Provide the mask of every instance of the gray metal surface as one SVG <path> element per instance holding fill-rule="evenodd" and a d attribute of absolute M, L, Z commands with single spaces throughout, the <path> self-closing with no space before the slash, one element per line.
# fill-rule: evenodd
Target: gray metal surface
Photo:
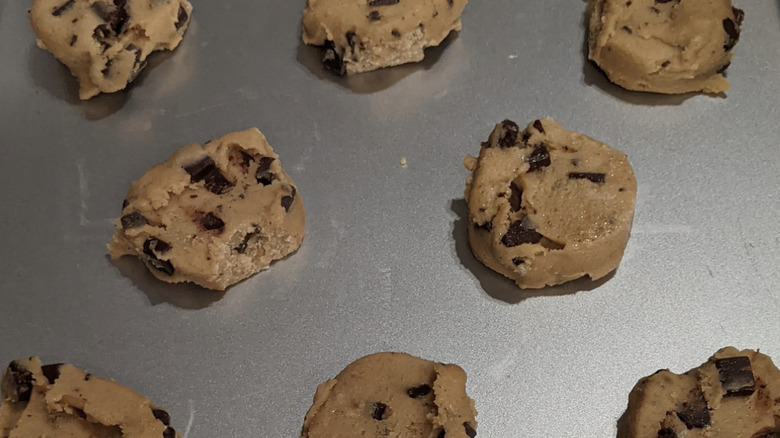
<path fill-rule="evenodd" d="M 130 91 L 79 103 L 75 81 L 51 55 L 37 48 L 26 18 L 27 0 L 0 0 L 0 242 L 0 363 L 36 353 L 46 361 L 70 362 L 139 390 L 171 412 L 175 426 L 189 437 L 296 437 L 317 384 L 334 375 L 355 358 L 375 351 L 396 350 L 464 366 L 479 412 L 479 433 L 487 437 L 612 437 L 635 380 L 665 366 L 680 372 L 697 365 L 720 347 L 759 348 L 780 361 L 780 117 L 780 5 L 774 0 L 739 1 L 747 17 L 729 76 L 732 86 L 727 98 L 700 96 L 667 97 L 628 93 L 608 83 L 583 57 L 583 3 L 570 0 L 475 0 L 465 9 L 462 34 L 451 36 L 442 49 L 431 49 L 425 62 L 340 80 L 321 71 L 318 50 L 301 46 L 298 27 L 304 0 L 194 1 L 194 22 L 178 51 L 158 56 Z M 547 114 L 572 130 L 583 132 L 626 152 L 636 171 L 639 187 L 634 230 L 620 269 L 607 280 L 594 284 L 585 280 L 539 292 L 522 292 L 472 258 L 465 238 L 464 155 L 475 154 L 495 123 L 509 117 L 522 124 Z M 304 196 L 309 224 L 301 251 L 223 294 L 158 282 L 133 258 L 110 263 L 105 247 L 129 183 L 182 145 L 257 125 L 267 136 Z"/>

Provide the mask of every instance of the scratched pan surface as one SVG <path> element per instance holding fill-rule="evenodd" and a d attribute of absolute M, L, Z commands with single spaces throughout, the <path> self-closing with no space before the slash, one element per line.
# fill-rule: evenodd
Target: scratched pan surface
<path fill-rule="evenodd" d="M 559 0 L 474 0 L 465 10 L 462 32 L 429 53 L 425 62 L 343 80 L 321 71 L 318 50 L 300 46 L 298 25 L 304 0 L 194 1 L 194 20 L 182 45 L 172 54 L 158 55 L 130 91 L 79 103 L 74 79 L 49 54 L 36 48 L 26 15 L 28 1 L 0 1 L 0 239 L 0 362 L 37 353 L 47 362 L 69 362 L 129 385 L 170 410 L 176 427 L 190 437 L 296 437 L 316 386 L 361 355 L 391 349 L 464 366 L 469 374 L 469 392 L 477 401 L 480 435 L 495 437 L 611 437 L 635 380 L 665 366 L 681 372 L 697 365 L 723 345 L 758 348 L 780 360 L 780 159 L 780 5 L 775 1 L 740 1 L 747 18 L 729 75 L 732 86 L 727 98 L 656 96 L 623 92 L 583 59 L 583 2 Z M 548 114 L 570 129 L 584 132 L 628 153 L 640 183 L 633 234 L 620 269 L 604 282 L 579 281 L 542 292 L 522 292 L 472 258 L 465 238 L 464 155 L 475 154 L 495 123 L 507 117 L 524 123 Z M 264 131 L 304 196 L 308 220 L 305 242 L 295 255 L 220 295 L 188 285 L 162 285 L 132 258 L 111 263 L 105 249 L 129 183 L 181 146 L 253 126 Z"/>

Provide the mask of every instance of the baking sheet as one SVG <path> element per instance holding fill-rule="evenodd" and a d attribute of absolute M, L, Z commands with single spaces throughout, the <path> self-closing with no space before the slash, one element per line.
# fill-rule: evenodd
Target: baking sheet
<path fill-rule="evenodd" d="M 780 131 L 777 102 L 780 85 L 780 2 L 740 0 L 747 17 L 729 76 L 732 86 L 727 98 L 658 96 L 626 92 L 610 84 L 584 57 L 583 2 L 568 0 L 473 0 L 464 11 L 462 30 L 420 63 L 343 79 L 322 72 L 318 51 L 299 43 L 299 22 L 304 0 L 194 1 L 193 22 L 181 46 L 173 53 L 155 56 L 132 90 L 79 103 L 75 79 L 49 54 L 37 48 L 26 18 L 28 1 L 0 1 L 0 188 L 0 362 L 34 354 L 49 362 L 69 362 L 134 388 L 171 412 L 174 426 L 188 437 L 297 437 L 316 386 L 362 355 L 392 349 L 463 366 L 469 374 L 468 391 L 477 402 L 480 437 L 611 437 L 635 380 L 662 367 L 681 372 L 699 364 L 720 347 L 758 348 L 780 361 Z M 585 133 L 629 154 L 639 185 L 634 230 L 620 269 L 604 282 L 578 281 L 541 292 L 523 292 L 473 259 L 466 242 L 463 156 L 475 153 L 496 122 L 508 117 L 522 124 L 549 115 L 569 129 Z M 223 294 L 155 281 L 135 259 L 110 263 L 105 248 L 129 184 L 180 146 L 255 125 L 264 132 L 302 193 L 309 222 L 301 251 Z"/>

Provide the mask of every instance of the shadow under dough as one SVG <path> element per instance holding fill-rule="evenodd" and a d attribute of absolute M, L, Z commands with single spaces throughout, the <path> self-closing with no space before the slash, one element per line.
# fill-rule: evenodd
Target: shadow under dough
<path fill-rule="evenodd" d="M 615 98 L 627 103 L 635 105 L 656 106 L 673 106 L 682 104 L 686 100 L 697 95 L 697 93 L 691 93 L 679 95 L 671 95 L 639 91 L 633 91 L 627 90 L 611 82 L 604 71 L 588 58 L 589 52 L 588 35 L 589 37 L 589 11 L 586 6 L 582 21 L 584 37 L 581 51 L 583 62 L 583 82 L 587 85 L 592 86 Z"/>
<path fill-rule="evenodd" d="M 458 38 L 459 32 L 453 30 L 438 46 L 426 48 L 424 59 L 420 62 L 404 64 L 392 67 L 388 67 L 349 76 L 340 76 L 325 69 L 321 61 L 324 53 L 321 47 L 307 45 L 300 40 L 296 56 L 296 60 L 318 79 L 338 85 L 356 94 L 368 94 L 385 90 L 406 77 L 420 70 L 427 70 L 434 66 L 448 46 Z"/>
<path fill-rule="evenodd" d="M 455 244 L 456 253 L 461 263 L 479 282 L 486 294 L 495 299 L 511 304 L 515 304 L 530 298 L 569 295 L 584 291 L 589 291 L 599 287 L 613 277 L 614 272 L 596 281 L 592 281 L 588 276 L 561 285 L 548 287 L 541 289 L 519 289 L 512 280 L 490 269 L 480 262 L 472 253 L 468 239 L 468 207 L 465 199 L 456 199 L 451 201 L 451 210 L 459 217 L 454 223 L 452 232 Z"/>
<path fill-rule="evenodd" d="M 224 297 L 225 292 L 214 291 L 206 289 L 191 283 L 180 283 L 176 284 L 166 283 L 153 276 L 142 262 L 134 257 L 126 256 L 109 262 L 119 270 L 122 275 L 130 279 L 137 288 L 146 295 L 152 306 L 167 303 L 180 308 L 190 310 L 197 310 L 206 308 Z"/>

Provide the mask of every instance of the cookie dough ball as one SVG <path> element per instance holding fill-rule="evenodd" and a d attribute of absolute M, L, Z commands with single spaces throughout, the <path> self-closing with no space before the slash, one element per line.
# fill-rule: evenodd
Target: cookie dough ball
<path fill-rule="evenodd" d="M 663 369 L 640 380 L 630 393 L 627 410 L 618 423 L 618 438 L 732 438 L 736 437 L 753 438 L 769 438 L 780 437 L 780 373 L 769 357 L 752 350 L 739 351 L 731 346 L 720 350 L 704 364 L 681 375 Z"/>
<path fill-rule="evenodd" d="M 302 431 L 301 438 L 360 438 L 383 437 L 425 438 L 474 438 L 476 434 L 476 412 L 473 402 L 465 392 L 466 374 L 459 366 L 432 362 L 401 353 L 377 353 L 359 359 L 348 366 L 336 377 L 319 385 L 315 394 L 313 404 L 306 415 Z"/>
<path fill-rule="evenodd" d="M 109 93 L 124 89 L 146 65 L 146 59 L 154 50 L 173 50 L 179 44 L 188 25 L 193 6 L 185 0 L 34 0 L 30 13 L 31 26 L 38 38 L 38 46 L 49 51 L 66 66 L 79 81 L 80 87 L 79 97 L 84 101 L 102 92 Z"/>
<path fill-rule="evenodd" d="M 155 406 L 145 397 L 111 380 L 107 380 L 85 372 L 69 364 L 42 365 L 37 357 L 11 362 L 3 374 L 0 384 L 2 399 L 0 406 L 0 438 L 34 438 L 43 437 L 52 438 L 79 437 L 102 438 L 180 438 L 179 434 L 170 425 L 170 416 L 166 411 Z"/>
<path fill-rule="evenodd" d="M 534 121 L 522 133 L 516 123 L 506 120 L 495 127 L 488 141 L 483 142 L 478 158 L 467 157 L 464 163 L 472 173 L 467 181 L 465 195 L 469 210 L 469 242 L 476 257 L 488 267 L 514 280 L 520 288 L 536 288 L 563 283 L 587 275 L 595 281 L 617 268 L 628 240 L 632 223 L 636 190 L 636 179 L 625 155 L 586 136 L 565 130 L 550 118 Z"/>
<path fill-rule="evenodd" d="M 122 215 L 116 222 L 116 232 L 109 249 L 113 259 L 126 255 L 137 255 L 157 278 L 172 283 L 189 281 L 210 289 L 222 290 L 268 267 L 272 262 L 296 251 L 302 242 L 305 223 L 304 205 L 298 190 L 261 132 L 254 129 L 232 133 L 202 145 L 192 144 L 177 151 L 168 161 L 151 169 L 132 185 L 123 206 Z"/>
<path fill-rule="evenodd" d="M 424 48 L 439 45 L 451 31 L 459 31 L 461 27 L 460 16 L 468 0 L 308 0 L 303 15 L 303 43 L 325 47 L 323 62 L 326 68 L 338 74 L 353 74 L 406 63 L 421 61 L 424 57 Z"/>
<path fill-rule="evenodd" d="M 730 0 L 589 0 L 590 15 L 589 26 L 589 56 L 606 74 L 612 82 L 629 90 L 674 94 L 697 92 L 716 94 L 726 91 L 730 86 L 723 75 L 733 56 L 731 52 L 738 40 L 744 15 L 743 11 L 732 7 Z"/>

